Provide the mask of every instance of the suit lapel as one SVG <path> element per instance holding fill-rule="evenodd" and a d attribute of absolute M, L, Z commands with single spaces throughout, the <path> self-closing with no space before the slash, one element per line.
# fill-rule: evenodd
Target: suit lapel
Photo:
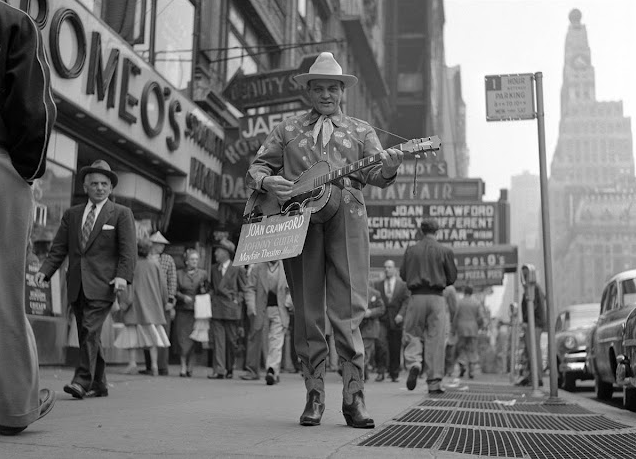
<path fill-rule="evenodd" d="M 81 248 L 81 230 L 83 213 L 85 209 L 85 206 L 78 206 L 73 213 L 73 220 L 71 223 L 71 229 L 70 227 L 71 237 L 76 240 L 77 247 Z M 73 239 L 68 239 L 71 241 Z"/>
<path fill-rule="evenodd" d="M 110 218 L 110 216 L 114 210 L 114 204 L 108 200 L 104 205 L 99 214 L 96 220 L 91 233 L 88 240 L 86 244 L 85 251 L 87 251 L 90 247 L 100 232 L 104 223 Z M 80 227 L 81 225 L 81 219 L 80 221 Z M 80 235 L 81 233 L 81 227 L 80 229 Z"/>

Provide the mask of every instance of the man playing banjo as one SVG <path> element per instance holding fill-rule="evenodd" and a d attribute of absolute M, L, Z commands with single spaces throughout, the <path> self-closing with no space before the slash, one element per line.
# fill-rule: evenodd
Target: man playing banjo
<path fill-rule="evenodd" d="M 402 151 L 392 148 L 383 150 L 375 131 L 369 124 L 343 114 L 340 105 L 344 90 L 358 83 L 355 76 L 345 74 L 330 52 L 322 52 L 307 73 L 295 76 L 297 82 L 306 86 L 313 107 L 310 112 L 283 120 L 268 136 L 248 171 L 246 184 L 254 190 L 274 195 L 280 204 L 294 197 L 294 180 L 313 166 L 324 163 L 327 170 L 341 168 L 374 155 L 380 155 L 376 164 L 341 176 L 327 184 L 322 198 L 326 202 L 322 210 L 314 209 L 302 254 L 283 261 L 295 311 L 295 346 L 302 368 L 307 392 L 306 405 L 300 419 L 300 425 L 319 425 L 325 406 L 324 376 L 328 347 L 325 338 L 325 313 L 332 325 L 343 376 L 343 398 L 342 411 L 348 425 L 359 428 L 373 428 L 375 424 L 366 409 L 364 397 L 364 347 L 359 328 L 367 307 L 368 279 L 370 264 L 367 219 L 362 187 L 369 184 L 384 188 L 394 183 L 403 157 Z"/>

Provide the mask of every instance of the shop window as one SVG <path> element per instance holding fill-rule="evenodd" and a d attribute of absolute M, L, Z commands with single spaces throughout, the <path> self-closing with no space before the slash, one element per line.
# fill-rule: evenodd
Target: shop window
<path fill-rule="evenodd" d="M 310 43 L 322 41 L 322 35 L 323 21 L 319 14 L 312 0 L 299 0 L 297 9 L 299 18 L 297 25 L 298 38 L 300 42 Z"/>
<path fill-rule="evenodd" d="M 239 70 L 245 75 L 253 74 L 262 71 L 266 71 L 277 66 L 279 58 L 279 53 L 272 51 L 272 44 L 259 35 L 256 29 L 249 21 L 249 17 L 238 7 L 236 1 L 230 4 L 228 11 L 228 21 L 230 25 L 228 35 L 226 62 L 226 81 L 229 81 Z"/>
<path fill-rule="evenodd" d="M 193 60 L 193 38 L 195 14 L 195 6 L 191 0 L 124 0 L 118 1 L 84 0 L 89 3 L 101 3 L 101 17 L 109 26 L 131 45 L 138 54 L 157 69 L 175 88 L 183 90 L 187 88 L 191 80 Z"/>
<path fill-rule="evenodd" d="M 186 89 L 190 82 L 192 74 L 192 55 L 195 9 L 190 0 L 157 0 L 155 47 L 155 67 L 176 89 Z"/>

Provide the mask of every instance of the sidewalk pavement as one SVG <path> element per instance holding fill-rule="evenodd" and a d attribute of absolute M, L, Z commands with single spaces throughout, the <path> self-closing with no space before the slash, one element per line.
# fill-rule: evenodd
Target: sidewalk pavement
<path fill-rule="evenodd" d="M 179 458 L 366 458 L 375 457 L 462 458 L 479 457 L 456 452 L 466 450 L 453 445 L 467 445 L 470 439 L 465 436 L 495 432 L 500 436 L 508 429 L 497 426 L 496 422 L 513 420 L 509 394 L 513 393 L 514 399 L 525 402 L 523 392 L 511 387 L 506 375 L 478 375 L 475 382 L 450 381 L 447 394 L 436 397 L 427 395 L 425 380 L 420 379 L 414 391 L 406 391 L 404 372 L 399 383 L 370 381 L 366 386 L 367 407 L 376 421 L 376 429 L 364 430 L 347 427 L 340 411 L 342 387 L 340 377 L 334 372 L 326 375 L 326 410 L 320 427 L 302 427 L 297 423 L 306 398 L 304 384 L 299 374 L 282 373 L 280 385 L 266 386 L 264 381 L 241 381 L 237 371 L 233 380 L 207 380 L 205 368 L 197 367 L 193 378 L 180 378 L 176 367 L 170 368 L 173 376 L 159 377 L 121 374 L 123 367 L 108 367 L 110 396 L 106 398 L 75 400 L 61 390 L 72 376 L 72 369 L 43 367 L 41 371 L 41 386 L 57 390 L 58 402 L 51 413 L 18 436 L 0 438 L 0 455 L 1 459 L 24 458 L 120 458 L 169 456 Z M 625 426 L 609 433 L 619 433 L 627 444 L 636 445 L 636 415 L 561 391 L 564 402 L 591 411 L 595 416 L 573 413 L 577 421 L 592 421 L 602 414 L 606 427 Z M 527 424 L 501 439 L 513 443 L 518 441 L 522 433 L 550 433 Z M 400 434 L 410 447 L 386 446 L 357 446 L 362 442 L 369 444 L 398 444 L 401 440 L 391 433 L 397 430 L 408 429 L 407 435 Z M 501 451 L 513 451 L 513 457 L 580 457 L 574 456 L 530 455 L 509 446 Z M 556 415 L 533 413 L 529 419 L 558 421 Z M 493 398 L 500 398 L 509 404 L 493 408 Z M 588 431 L 576 431 L 579 441 L 587 437 Z M 455 439 L 445 440 L 452 433 L 462 434 Z M 461 403 L 473 404 L 473 408 L 460 408 Z M 480 409 L 479 403 L 488 403 L 487 409 Z M 595 459 L 606 459 L 596 451 Z M 418 442 L 428 448 L 413 447 Z M 456 423 L 456 416 L 466 414 Z M 430 442 L 421 441 L 428 434 Z M 471 398 L 479 401 L 459 402 Z M 605 429 L 592 434 L 608 433 Z M 506 457 L 491 453 L 486 456 Z"/>

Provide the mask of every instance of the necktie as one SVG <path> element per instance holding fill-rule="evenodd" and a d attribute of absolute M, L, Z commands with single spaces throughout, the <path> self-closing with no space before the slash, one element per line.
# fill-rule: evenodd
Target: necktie
<path fill-rule="evenodd" d="M 95 218 L 96 205 L 93 204 L 88 214 L 85 222 L 82 228 L 81 239 L 81 249 L 84 250 L 85 248 L 94 224 Z"/>
<path fill-rule="evenodd" d="M 325 147 L 329 141 L 333 133 L 334 129 L 331 119 L 327 116 L 321 115 L 317 121 L 313 130 L 312 135 L 314 141 L 314 145 L 316 145 L 318 136 L 322 128 L 322 146 Z"/>
<path fill-rule="evenodd" d="M 386 295 L 389 300 L 392 298 L 393 288 L 392 290 L 392 285 L 390 281 L 387 281 L 386 291 Z"/>
<path fill-rule="evenodd" d="M 224 266 L 223 264 L 219 266 L 219 270 L 221 274 L 222 278 L 223 277 L 225 273 L 224 270 Z"/>

